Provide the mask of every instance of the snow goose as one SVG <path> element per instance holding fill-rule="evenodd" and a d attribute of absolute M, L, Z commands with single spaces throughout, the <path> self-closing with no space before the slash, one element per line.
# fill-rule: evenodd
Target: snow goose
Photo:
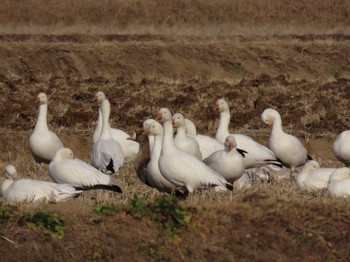
<path fill-rule="evenodd" d="M 277 159 L 275 155 L 271 150 L 255 141 L 251 137 L 241 134 L 233 134 L 237 143 L 237 147 L 247 152 L 247 153 L 244 159 L 246 168 L 258 167 L 266 165 L 273 164 L 280 166 L 282 165 Z M 215 104 L 213 105 L 213 109 L 218 111 L 220 114 L 219 126 L 218 126 L 215 139 L 216 138 L 220 143 L 224 143 L 227 136 L 230 134 L 229 131 L 230 116 L 229 105 L 225 99 L 222 98 L 217 100 Z"/>
<path fill-rule="evenodd" d="M 138 153 L 134 161 L 134 168 L 137 175 L 140 180 L 145 184 L 151 187 L 150 183 L 147 181 L 148 173 L 147 166 L 150 161 L 150 154 L 151 156 L 150 150 L 149 139 L 148 135 L 143 133 L 143 129 L 139 131 L 133 132 L 128 139 L 131 140 L 138 142 L 140 145 Z"/>
<path fill-rule="evenodd" d="M 215 187 L 226 188 L 232 191 L 233 186 L 226 181 L 220 174 L 206 166 L 203 162 L 199 160 L 194 156 L 176 148 L 173 137 L 173 129 L 170 110 L 166 108 L 159 109 L 158 117 L 162 122 L 164 131 L 162 147 L 159 162 L 159 168 L 163 176 L 178 188 L 183 188 L 186 192 L 191 193 L 196 189 Z"/>
<path fill-rule="evenodd" d="M 308 156 L 307 151 L 302 143 L 296 137 L 291 135 L 284 132 L 282 128 L 282 122 L 280 114 L 276 110 L 271 108 L 268 108 L 263 111 L 262 115 L 262 119 L 264 123 L 272 127 L 271 134 L 269 140 L 269 147 L 274 153 L 279 160 L 287 167 L 291 168 L 292 172 L 298 167 L 303 165 L 309 160 L 313 160 Z"/>
<path fill-rule="evenodd" d="M 244 160 L 244 156 L 246 152 L 237 148 L 235 137 L 232 135 L 228 135 L 224 143 L 225 149 L 217 151 L 213 153 L 207 158 L 203 160 L 204 163 L 224 177 L 226 180 L 232 183 L 238 179 L 242 176 L 245 169 Z"/>
<path fill-rule="evenodd" d="M 92 166 L 79 159 L 75 158 L 71 149 L 67 148 L 63 148 L 57 151 L 52 161 L 49 165 L 49 174 L 53 180 L 57 183 L 67 183 L 74 187 L 78 189 L 106 189 L 121 193 L 122 191 L 112 177 L 101 172 Z"/>
<path fill-rule="evenodd" d="M 154 136 L 154 142 L 153 149 L 151 155 L 151 159 L 147 167 L 148 172 L 149 176 L 148 176 L 151 186 L 161 192 L 165 192 L 170 194 L 176 191 L 174 190 L 176 186 L 164 177 L 161 172 L 159 168 L 159 158 L 161 153 L 163 140 L 163 129 L 162 125 L 158 122 L 154 120 L 154 121 L 149 123 L 148 129 L 145 129 L 144 133 L 149 135 Z"/>
<path fill-rule="evenodd" d="M 12 165 L 7 165 L 4 172 L 6 179 L 2 182 L 1 187 L 1 191 L 3 198 L 7 201 L 11 203 L 20 202 L 56 202 L 63 201 L 76 196 L 83 192 L 81 190 L 77 190 L 69 184 L 57 184 L 52 182 L 29 179 L 17 179 L 17 173 L 16 168 Z"/>
<path fill-rule="evenodd" d="M 330 175 L 337 169 L 333 168 L 320 168 L 320 166 L 318 162 L 314 160 L 313 160 L 306 162 L 301 172 L 296 175 L 296 182 L 299 189 L 299 190 L 304 191 L 309 191 L 326 188 L 329 180 Z"/>
<path fill-rule="evenodd" d="M 39 103 L 39 113 L 37 121 L 33 132 L 29 138 L 29 147 L 32 154 L 35 160 L 39 164 L 44 163 L 49 164 L 58 149 L 63 148 L 63 144 L 56 134 L 48 129 L 47 120 L 48 99 L 46 94 L 42 92 L 38 94 L 37 103 Z"/>
<path fill-rule="evenodd" d="M 153 122 L 154 121 L 156 120 L 154 119 L 146 119 L 143 123 L 143 131 L 147 130 L 149 126 L 149 124 Z M 154 136 L 149 135 L 148 137 L 149 139 L 150 152 L 152 152 L 154 143 Z"/>
<path fill-rule="evenodd" d="M 336 158 L 347 166 L 350 166 L 350 130 L 346 130 L 348 131 L 344 131 L 337 135 L 332 147 L 334 155 L 336 156 Z"/>
<path fill-rule="evenodd" d="M 186 118 L 184 118 L 185 124 L 186 134 L 190 136 L 196 136 L 197 134 L 197 132 L 195 124 L 190 120 Z"/>
<path fill-rule="evenodd" d="M 331 196 L 340 197 L 349 197 L 350 195 L 350 170 L 347 166 L 342 168 L 336 169 L 331 175 L 328 184 L 328 191 Z"/>
<path fill-rule="evenodd" d="M 193 155 L 199 159 L 200 160 L 202 160 L 202 154 L 200 150 L 199 144 L 195 137 L 186 134 L 186 130 L 185 119 L 181 113 L 177 113 L 172 116 L 172 120 L 173 124 L 176 129 L 176 133 L 174 141 L 177 148 L 183 151 Z"/>
<path fill-rule="evenodd" d="M 129 134 L 119 129 L 114 128 L 110 128 L 112 137 L 115 140 L 119 143 L 123 151 L 124 157 L 124 161 L 125 163 L 129 163 L 133 161 L 136 157 L 139 149 L 139 144 L 132 140 L 128 140 Z M 93 135 L 93 142 L 95 143 L 99 138 L 101 134 L 102 130 L 102 114 L 100 109 L 97 123 L 95 131 Z M 106 95 L 101 91 L 98 91 L 95 95 L 95 100 L 99 103 L 106 99 Z"/>
<path fill-rule="evenodd" d="M 91 161 L 92 165 L 104 173 L 117 173 L 124 163 L 124 155 L 121 147 L 119 143 L 115 140 L 112 137 L 109 124 L 110 106 L 109 100 L 105 99 L 100 102 L 100 108 L 102 115 L 102 127 L 101 134 L 99 138 L 93 145 L 91 156 Z M 127 138 L 124 139 L 127 140 Z"/>

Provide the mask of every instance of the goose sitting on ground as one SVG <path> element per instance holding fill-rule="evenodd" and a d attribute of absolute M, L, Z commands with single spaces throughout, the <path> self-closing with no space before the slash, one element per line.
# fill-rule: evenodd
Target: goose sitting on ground
<path fill-rule="evenodd" d="M 152 122 L 157 120 L 154 119 L 146 119 L 143 123 L 143 131 L 148 129 L 150 123 L 152 123 Z M 154 136 L 150 135 L 148 137 L 149 140 L 150 152 L 152 152 L 154 144 Z"/>
<path fill-rule="evenodd" d="M 110 190 L 121 193 L 122 191 L 112 177 L 101 172 L 92 166 L 86 163 L 79 159 L 74 158 L 72 150 L 68 148 L 64 148 L 57 151 L 52 161 L 49 165 L 49 174 L 53 180 L 57 183 L 67 183 L 74 187 L 78 189 L 105 189 Z"/>
<path fill-rule="evenodd" d="M 92 165 L 104 173 L 117 173 L 124 163 L 124 156 L 123 151 L 119 143 L 115 140 L 112 137 L 109 124 L 110 106 L 109 100 L 105 99 L 100 102 L 100 108 L 102 115 L 102 127 L 101 134 L 99 138 L 93 145 L 91 156 L 91 161 Z M 127 138 L 124 139 L 127 140 Z"/>
<path fill-rule="evenodd" d="M 196 140 L 194 136 L 187 135 L 186 132 L 185 119 L 181 113 L 177 113 L 173 115 L 172 120 L 173 124 L 176 129 L 176 133 L 174 141 L 177 148 L 183 151 L 193 155 L 196 157 L 200 160 L 202 160 L 202 153 L 201 153 L 198 141 Z"/>
<path fill-rule="evenodd" d="M 347 166 L 350 166 L 350 130 L 346 130 L 348 131 L 344 131 L 337 135 L 332 147 L 334 155 L 336 156 L 336 158 Z"/>
<path fill-rule="evenodd" d="M 203 162 L 199 160 L 194 156 L 176 148 L 173 137 L 173 128 L 170 110 L 166 108 L 159 109 L 158 118 L 163 124 L 164 133 L 162 147 L 159 162 L 159 167 L 161 174 L 178 188 L 185 190 L 185 192 L 192 193 L 195 189 L 200 189 L 216 187 L 224 188 L 232 190 L 233 186 L 226 181 L 220 174 L 206 166 Z"/>
<path fill-rule="evenodd" d="M 350 170 L 347 166 L 342 168 L 336 169 L 331 175 L 328 184 L 328 191 L 331 196 L 340 197 L 349 197 L 350 195 Z"/>
<path fill-rule="evenodd" d="M 3 197 L 6 201 L 11 203 L 20 202 L 57 202 L 66 200 L 78 195 L 83 192 L 76 189 L 68 184 L 59 184 L 51 182 L 38 180 L 28 179 L 17 179 L 17 171 L 13 165 L 6 165 L 4 174 L 7 179 L 1 183 L 1 192 Z"/>
<path fill-rule="evenodd" d="M 244 159 L 246 169 L 249 168 L 262 166 L 272 164 L 279 166 L 281 166 L 281 164 L 277 159 L 275 155 L 271 150 L 255 141 L 251 137 L 241 134 L 233 134 L 237 143 L 237 147 L 247 152 L 247 153 Z M 217 100 L 213 107 L 214 110 L 220 111 L 220 119 L 216 134 L 216 138 L 220 143 L 224 143 L 226 138 L 229 134 L 230 112 L 228 103 L 222 98 Z"/>
<path fill-rule="evenodd" d="M 263 122 L 271 127 L 272 125 L 272 131 L 269 140 L 269 146 L 279 160 L 287 167 L 291 168 L 292 172 L 297 168 L 305 164 L 309 160 L 313 160 L 309 155 L 308 157 L 307 151 L 303 144 L 296 137 L 291 135 L 284 132 L 282 128 L 282 122 L 280 114 L 274 109 L 270 108 L 264 110 L 262 114 L 262 118 Z"/>
<path fill-rule="evenodd" d="M 29 147 L 32 154 L 35 160 L 39 164 L 44 163 L 49 164 L 58 149 L 63 148 L 63 144 L 56 134 L 48 129 L 47 120 L 48 99 L 46 93 L 39 93 L 37 99 L 37 103 L 39 103 L 39 113 L 37 121 L 33 132 L 29 138 Z"/>
<path fill-rule="evenodd" d="M 128 163 L 132 162 L 136 158 L 138 150 L 139 150 L 139 144 L 134 141 L 130 140 L 128 140 L 129 134 L 119 129 L 114 128 L 110 128 L 112 137 L 115 140 L 119 143 L 122 149 L 124 156 L 124 163 Z M 93 135 L 93 142 L 95 143 L 99 138 L 101 134 L 102 130 L 102 114 L 100 109 L 99 113 L 97 125 L 95 131 Z M 105 94 L 101 91 L 100 91 L 95 94 L 95 100 L 99 103 L 106 99 L 106 98 Z"/>
<path fill-rule="evenodd" d="M 318 162 L 314 160 L 313 160 L 306 162 L 302 170 L 299 174 L 296 175 L 296 181 L 298 188 L 302 191 L 310 191 L 314 190 L 327 188 L 327 186 L 330 176 L 336 169 L 334 168 L 320 168 L 320 166 Z"/>
<path fill-rule="evenodd" d="M 224 177 L 227 181 L 232 183 L 238 179 L 242 176 L 245 169 L 244 161 L 244 157 L 246 153 L 244 150 L 237 149 L 237 146 L 234 135 L 228 135 L 224 143 L 225 149 L 217 151 L 212 154 L 207 158 L 203 160 L 204 163 Z"/>

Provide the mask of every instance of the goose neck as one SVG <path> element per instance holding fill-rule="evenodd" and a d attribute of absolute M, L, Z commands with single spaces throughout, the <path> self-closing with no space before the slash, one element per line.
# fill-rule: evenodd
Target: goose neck
<path fill-rule="evenodd" d="M 216 134 L 216 139 L 223 143 L 227 136 L 229 132 L 230 113 L 229 111 L 230 110 L 226 110 L 222 112 L 221 111 L 220 116 L 219 125 Z"/>
<path fill-rule="evenodd" d="M 104 100 L 101 104 L 100 111 L 101 109 L 102 119 L 102 127 L 100 139 L 108 139 L 112 138 L 112 136 L 109 124 L 110 110 L 110 105 L 108 101 L 109 100 Z"/>
<path fill-rule="evenodd" d="M 164 130 L 162 148 L 162 153 L 171 153 L 174 149 L 175 147 L 173 137 L 173 128 L 171 119 L 164 122 L 163 125 Z"/>
<path fill-rule="evenodd" d="M 272 129 L 273 132 L 280 132 L 284 131 L 282 129 L 282 121 L 280 116 L 275 116 Z"/>
<path fill-rule="evenodd" d="M 47 104 L 41 104 L 39 107 L 39 113 L 37 121 L 35 128 L 35 131 L 44 131 L 48 130 L 47 121 Z"/>
<path fill-rule="evenodd" d="M 3 196 L 4 194 L 11 185 L 13 182 L 13 180 L 11 179 L 8 179 L 4 180 L 1 184 L 1 192 Z"/>

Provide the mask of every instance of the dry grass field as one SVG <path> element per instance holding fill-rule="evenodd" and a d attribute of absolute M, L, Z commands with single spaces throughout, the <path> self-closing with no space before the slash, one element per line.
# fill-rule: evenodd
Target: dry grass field
<path fill-rule="evenodd" d="M 34 102 L 38 93 L 44 91 L 50 96 L 48 123 L 77 157 L 88 162 L 98 113 L 92 96 L 99 90 L 105 91 L 112 105 L 111 125 L 126 131 L 139 130 L 144 119 L 154 117 L 159 107 L 168 107 L 174 112 L 180 112 L 195 122 L 199 133 L 214 136 L 219 116 L 210 107 L 221 96 L 229 101 L 232 116 L 230 126 L 232 132 L 247 134 L 266 145 L 270 131 L 259 118 L 266 107 L 276 108 L 281 113 L 285 131 L 298 136 L 321 166 L 340 167 L 341 163 L 335 159 L 331 147 L 337 133 L 350 128 L 349 108 L 350 88 L 350 3 L 346 1 L 274 1 L 270 0 L 252 1 L 206 1 L 86 0 L 69 1 L 37 0 L 18 1 L 4 0 L 0 6 L 0 145 L 1 149 L 0 168 L 10 163 L 15 165 L 21 177 L 49 180 L 47 166 L 36 167 L 28 147 L 28 140 L 36 121 L 38 109 Z M 349 200 L 331 198 L 326 191 L 303 193 L 298 191 L 294 180 L 265 182 L 257 181 L 248 189 L 217 193 L 210 191 L 197 192 L 188 199 L 179 201 L 164 196 L 139 182 L 132 164 L 126 164 L 116 178 L 123 190 L 122 194 L 101 191 L 90 191 L 64 203 L 50 204 L 23 204 L 11 206 L 0 199 L 0 261 L 247 261 L 350 261 L 350 217 Z"/>

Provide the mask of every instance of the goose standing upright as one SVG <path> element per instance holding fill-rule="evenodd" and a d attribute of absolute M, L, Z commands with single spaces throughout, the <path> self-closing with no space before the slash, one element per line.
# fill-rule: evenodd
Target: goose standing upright
<path fill-rule="evenodd" d="M 336 156 L 336 158 L 347 166 L 350 166 L 350 130 L 346 130 L 337 135 L 332 147 L 334 155 Z"/>
<path fill-rule="evenodd" d="M 321 168 L 318 162 L 314 160 L 313 160 L 306 162 L 301 172 L 296 175 L 296 181 L 298 188 L 302 191 L 310 191 L 320 189 L 327 188 L 328 183 L 330 176 L 336 169 L 334 168 Z"/>
<path fill-rule="evenodd" d="M 271 108 L 268 108 L 263 111 L 262 116 L 263 122 L 271 127 L 272 126 L 271 134 L 269 140 L 269 147 L 274 153 L 279 160 L 287 167 L 291 168 L 292 172 L 298 167 L 303 165 L 309 160 L 313 160 L 308 156 L 307 151 L 303 144 L 295 136 L 285 133 L 282 128 L 282 122 L 280 114 L 276 110 Z"/>
<path fill-rule="evenodd" d="M 175 146 L 179 149 L 193 155 L 199 159 L 200 160 L 202 160 L 202 155 L 198 141 L 196 140 L 194 136 L 191 136 L 186 134 L 186 130 L 185 119 L 181 113 L 177 113 L 173 115 L 172 120 L 173 124 L 177 131 L 175 136 L 174 143 L 175 141 Z"/>
<path fill-rule="evenodd" d="M 151 153 L 151 160 L 147 166 L 148 174 L 148 180 L 151 186 L 161 192 L 165 192 L 170 194 L 175 192 L 176 186 L 163 176 L 160 170 L 159 165 L 159 160 L 162 148 L 163 138 L 163 129 L 162 125 L 158 122 L 154 120 L 153 122 L 149 122 L 148 128 L 144 130 L 144 133 L 154 137 L 154 142 L 153 149 Z"/>
<path fill-rule="evenodd" d="M 148 129 L 150 123 L 152 123 L 152 122 L 157 120 L 153 119 L 146 119 L 143 123 L 143 129 L 144 131 Z M 154 144 L 154 136 L 150 135 L 148 135 L 149 140 L 150 152 L 152 153 L 153 148 Z"/>
<path fill-rule="evenodd" d="M 199 160 L 194 156 L 176 148 L 173 137 L 173 129 L 170 110 L 166 108 L 159 109 L 158 118 L 163 124 L 164 133 L 162 147 L 159 162 L 159 168 L 163 176 L 177 187 L 185 190 L 186 192 L 191 193 L 196 189 L 200 189 L 214 187 L 226 188 L 232 191 L 233 186 L 226 181 L 220 174 L 206 166 L 203 162 Z"/>
<path fill-rule="evenodd" d="M 217 151 L 213 153 L 207 158 L 203 160 L 204 163 L 224 177 L 227 181 L 232 183 L 238 179 L 242 176 L 245 169 L 244 159 L 245 151 L 238 149 L 237 150 L 237 146 L 234 135 L 228 135 L 224 143 L 225 149 Z"/>
<path fill-rule="evenodd" d="M 29 138 L 29 147 L 32 154 L 35 160 L 39 164 L 44 163 L 49 164 L 58 149 L 63 148 L 63 144 L 56 134 L 48 129 L 47 120 L 48 99 L 46 94 L 42 92 L 38 94 L 37 101 L 40 105 L 39 106 L 39 113 L 37 121 L 33 132 Z"/>
<path fill-rule="evenodd" d="M 7 201 L 11 203 L 20 202 L 56 202 L 63 201 L 76 196 L 83 192 L 81 190 L 77 190 L 69 184 L 59 184 L 51 182 L 38 180 L 28 179 L 17 179 L 17 173 L 16 168 L 12 165 L 6 165 L 4 173 L 6 178 L 1 184 L 1 191 L 3 198 Z"/>
<path fill-rule="evenodd" d="M 350 195 L 350 170 L 347 166 L 342 168 L 336 169 L 331 175 L 328 184 L 328 191 L 331 196 L 340 197 L 349 197 Z"/>
<path fill-rule="evenodd" d="M 110 127 L 112 138 L 117 141 L 120 145 L 122 149 L 124 156 L 124 163 L 128 163 L 132 162 L 136 158 L 139 148 L 139 144 L 136 142 L 132 140 L 128 140 L 129 135 L 125 132 L 119 129 L 113 128 Z M 98 121 L 93 136 L 93 142 L 95 143 L 99 138 L 101 134 L 102 130 L 102 114 L 100 109 L 99 108 L 99 112 Z M 106 95 L 101 91 L 98 91 L 95 95 L 95 100 L 99 103 L 106 99 Z M 108 125 L 110 125 L 109 122 Z"/>
<path fill-rule="evenodd" d="M 124 155 L 121 147 L 119 143 L 115 140 L 112 137 L 109 124 L 110 106 L 109 100 L 105 99 L 100 102 L 100 108 L 102 115 L 102 127 L 101 134 L 99 138 L 93 145 L 91 156 L 91 161 L 92 165 L 104 173 L 117 173 L 124 163 Z"/>
<path fill-rule="evenodd" d="M 115 181 L 112 177 L 101 172 L 92 166 L 79 159 L 75 158 L 71 149 L 67 148 L 62 148 L 56 152 L 55 156 L 49 165 L 49 174 L 52 179 L 57 183 L 67 183 L 74 187 L 78 189 L 105 189 L 121 193 L 122 191 Z"/>
<path fill-rule="evenodd" d="M 277 159 L 275 155 L 271 150 L 255 141 L 251 137 L 241 134 L 233 134 L 237 143 L 237 147 L 247 152 L 244 159 L 246 169 L 247 168 L 257 167 L 265 165 L 274 164 L 280 166 L 282 165 Z M 220 142 L 220 143 L 224 143 L 227 136 L 230 135 L 229 131 L 230 115 L 229 106 L 225 99 L 222 98 L 217 100 L 213 107 L 214 110 L 220 111 L 220 120 L 219 125 L 217 129 L 216 136 L 216 140 Z"/>

